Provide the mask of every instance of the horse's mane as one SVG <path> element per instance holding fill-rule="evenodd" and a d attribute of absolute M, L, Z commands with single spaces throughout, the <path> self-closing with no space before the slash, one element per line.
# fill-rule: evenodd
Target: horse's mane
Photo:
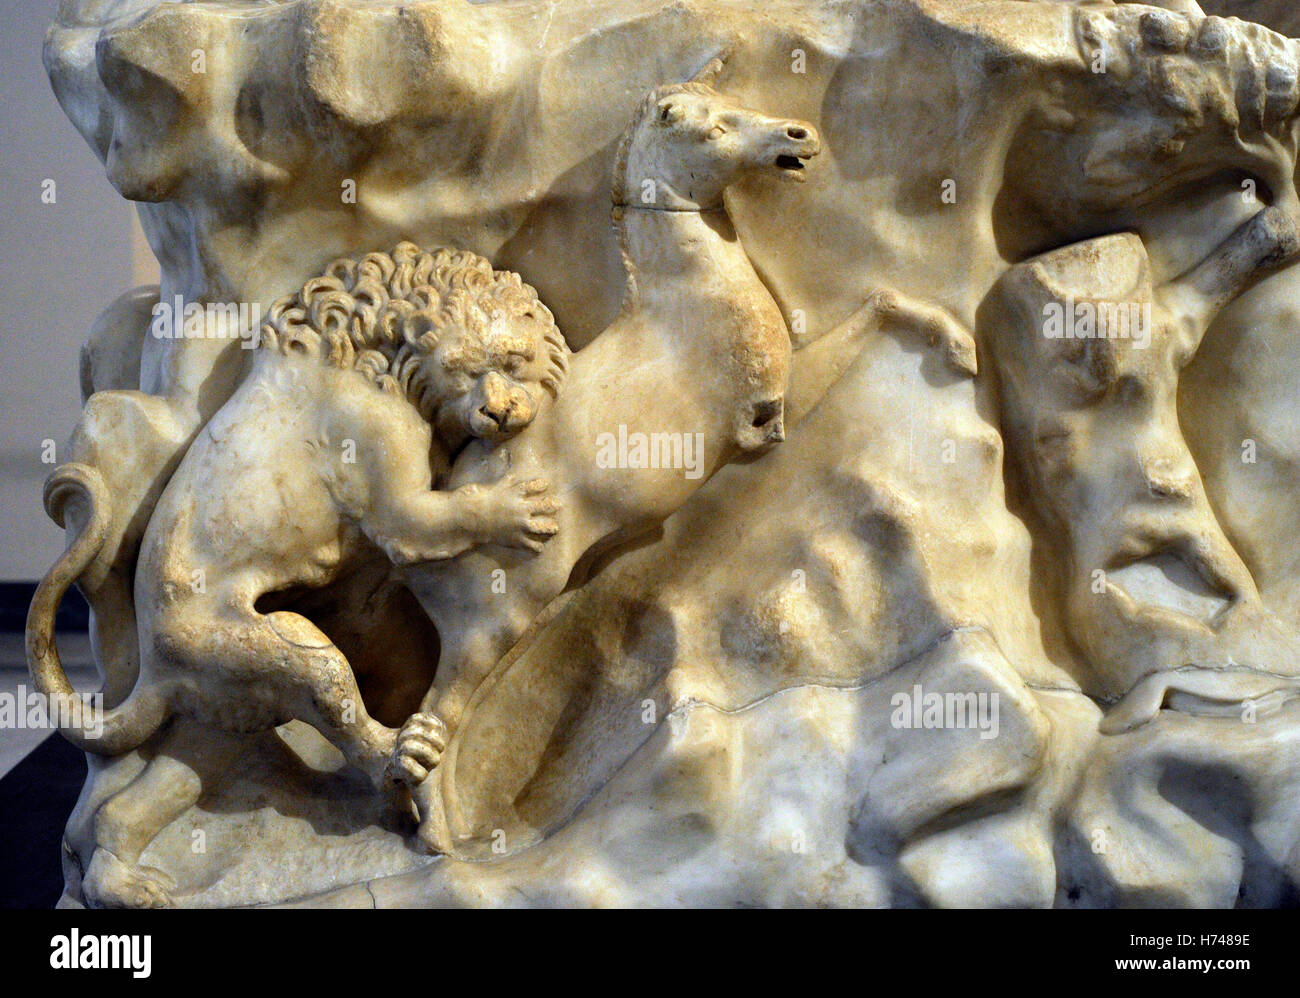
<path fill-rule="evenodd" d="M 616 208 L 625 206 L 626 177 L 633 141 L 642 124 L 657 111 L 658 104 L 666 97 L 684 93 L 700 96 L 719 96 L 715 89 L 702 82 L 689 81 L 684 83 L 665 85 L 652 90 L 642 99 L 621 138 L 612 173 L 612 198 Z"/>
<path fill-rule="evenodd" d="M 621 312 L 626 314 L 634 309 L 637 296 L 637 275 L 628 251 L 623 221 L 627 208 L 627 173 L 634 140 L 645 121 L 656 113 L 660 100 L 676 94 L 690 94 L 700 96 L 718 96 L 717 91 L 706 83 L 694 81 L 661 86 L 651 91 L 642 99 L 621 138 L 612 171 L 611 196 L 613 205 L 612 218 L 617 233 L 620 253 L 625 273 L 625 286 Z"/>

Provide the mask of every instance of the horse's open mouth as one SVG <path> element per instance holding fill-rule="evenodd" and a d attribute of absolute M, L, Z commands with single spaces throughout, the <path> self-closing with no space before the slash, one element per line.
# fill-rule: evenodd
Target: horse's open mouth
<path fill-rule="evenodd" d="M 804 180 L 805 162 L 807 155 L 802 156 L 791 154 L 779 154 L 775 160 L 775 167 L 788 177 L 800 180 Z"/>

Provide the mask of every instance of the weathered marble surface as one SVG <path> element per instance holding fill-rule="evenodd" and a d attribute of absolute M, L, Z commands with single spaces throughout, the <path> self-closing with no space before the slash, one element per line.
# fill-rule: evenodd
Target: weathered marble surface
<path fill-rule="evenodd" d="M 304 613 L 341 649 L 377 722 L 391 730 L 436 706 L 450 732 L 415 725 L 404 759 L 422 826 L 305 725 L 230 735 L 219 718 L 100 758 L 68 830 L 66 903 L 1075 905 L 1294 903 L 1300 875 L 1296 682 L 1300 615 L 1296 321 L 1298 43 L 1255 23 L 1207 19 L 1191 0 L 1156 7 L 1042 0 L 402 2 L 347 0 L 159 4 L 146 0 L 65 0 L 45 53 L 57 95 L 125 198 L 137 200 L 164 282 L 115 302 L 88 348 L 83 383 L 93 394 L 71 452 L 114 497 L 102 547 L 80 581 L 97 611 L 97 649 L 112 707 L 132 691 L 158 615 L 136 553 L 157 505 L 174 512 L 234 483 L 192 471 L 164 490 L 193 440 L 220 456 L 223 437 L 200 431 L 270 360 L 229 335 L 167 340 L 148 335 L 153 301 L 273 303 L 341 259 L 411 243 L 474 251 L 533 286 L 574 352 L 567 383 L 504 451 L 527 468 L 570 400 L 632 395 L 640 412 L 669 392 L 610 343 L 628 288 L 609 192 L 621 140 L 648 92 L 692 78 L 718 56 L 708 84 L 738 106 L 808 127 L 820 144 L 799 185 L 759 170 L 727 187 L 724 214 L 763 288 L 740 297 L 755 316 L 772 304 L 792 343 L 785 387 L 779 342 L 757 350 L 782 388 L 782 434 L 728 451 L 672 505 L 657 488 L 635 536 L 565 518 L 540 555 L 492 546 L 407 565 L 377 542 L 323 592 L 290 594 L 274 609 Z M 1156 303 L 1155 340 L 1062 352 L 1014 319 L 1049 295 Z M 146 889 L 101 874 L 116 837 L 145 825 L 122 793 L 157 757 L 203 795 L 142 848 L 138 865 L 166 874 Z M 896 704 L 920 689 L 996 703 L 996 729 L 903 726 Z M 495 449 L 473 442 L 434 474 L 444 486 L 492 479 Z M 570 518 L 589 508 L 572 455 L 539 466 Z M 1287 4 L 1220 3 L 1217 8 L 1300 34 Z M 568 579 L 583 529 L 608 549 Z M 641 493 L 610 471 L 614 521 Z M 1120 590 L 1093 594 L 1094 576 L 1133 567 Z M 663 235 L 645 236 L 640 266 L 652 269 Z M 70 535 L 88 519 L 68 484 Z M 503 599 L 485 597 L 496 569 L 506 572 Z M 487 679 L 455 685 L 451 666 Z"/>

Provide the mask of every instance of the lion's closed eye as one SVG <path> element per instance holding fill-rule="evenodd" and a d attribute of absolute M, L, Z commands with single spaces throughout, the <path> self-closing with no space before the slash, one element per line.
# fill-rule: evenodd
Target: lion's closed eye
<path fill-rule="evenodd" d="M 525 373 L 535 358 L 535 354 L 531 352 L 514 352 L 507 357 L 503 366 L 504 370 L 512 376 L 518 377 Z"/>

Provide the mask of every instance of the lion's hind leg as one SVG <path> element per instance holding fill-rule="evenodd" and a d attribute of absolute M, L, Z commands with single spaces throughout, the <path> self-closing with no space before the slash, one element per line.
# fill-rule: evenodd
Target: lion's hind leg
<path fill-rule="evenodd" d="M 242 742 L 238 733 L 263 730 L 296 718 L 316 728 L 380 789 L 397 788 L 386 773 L 397 734 L 368 716 L 348 660 L 323 632 L 303 616 L 282 610 L 268 615 L 231 605 L 216 608 L 191 598 L 172 620 L 165 614 L 155 619 L 154 664 L 190 693 L 178 696 L 186 706 L 161 738 L 155 755 L 137 779 L 103 805 L 96 817 L 96 850 L 84 879 L 87 902 L 99 907 L 158 907 L 170 904 L 173 885 L 167 874 L 141 865 L 141 854 L 162 831 L 188 811 L 227 766 Z"/>
<path fill-rule="evenodd" d="M 304 616 L 288 611 L 277 611 L 267 615 L 255 614 L 243 628 L 225 631 L 222 647 L 236 647 L 258 673 L 254 682 L 265 685 L 262 692 L 271 698 L 279 722 L 295 719 L 312 726 L 338 748 L 352 765 L 364 772 L 378 789 L 387 789 L 390 782 L 387 770 L 397 733 L 374 719 L 367 712 L 354 674 L 346 657 L 321 630 Z"/>
<path fill-rule="evenodd" d="M 113 908 L 170 907 L 175 883 L 166 872 L 142 865 L 141 856 L 158 835 L 198 802 L 205 788 L 212 786 L 233 759 L 241 743 L 227 733 L 206 729 L 185 718 L 177 718 L 163 737 L 153 758 L 133 781 L 99 807 L 95 817 L 95 849 L 82 884 L 87 902 L 95 907 Z"/>
<path fill-rule="evenodd" d="M 348 659 L 316 625 L 300 614 L 288 611 L 260 614 L 245 594 L 256 588 L 232 577 L 223 593 L 189 594 L 155 615 L 151 659 L 157 674 L 166 674 L 186 712 L 205 723 L 231 731 L 258 732 L 297 719 L 313 727 L 338 748 L 349 762 L 367 775 L 378 789 L 388 787 L 387 768 L 397 733 L 369 716 Z"/>

